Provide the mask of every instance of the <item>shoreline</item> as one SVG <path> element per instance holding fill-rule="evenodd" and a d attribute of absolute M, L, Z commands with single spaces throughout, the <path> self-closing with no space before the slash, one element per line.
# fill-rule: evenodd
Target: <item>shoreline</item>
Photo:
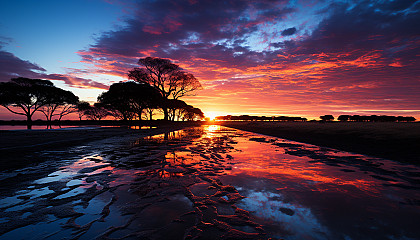
<path fill-rule="evenodd" d="M 174 131 L 193 126 L 206 125 L 220 125 L 266 135 L 340 150 L 412 164 L 420 165 L 420 123 L 366 123 L 344 122 L 330 122 L 324 123 L 316 122 L 227 122 L 215 121 L 217 122 L 173 122 L 165 124 L 159 124 L 157 128 L 147 129 L 133 129 L 118 127 L 107 127 L 68 129 L 20 130 L 0 130 L 0 154 L 3 158 L 0 162 L 0 170 L 13 168 L 29 161 L 26 156 L 42 150 L 63 151 L 69 147 L 107 138 L 120 136 L 138 138 Z"/>
<path fill-rule="evenodd" d="M 377 123 L 359 122 L 328 122 L 324 123 L 320 122 L 246 122 L 221 122 L 213 122 L 215 124 L 266 135 L 335 149 L 355 153 L 397 161 L 399 162 L 420 165 L 420 123 L 389 123 L 383 122 Z"/>

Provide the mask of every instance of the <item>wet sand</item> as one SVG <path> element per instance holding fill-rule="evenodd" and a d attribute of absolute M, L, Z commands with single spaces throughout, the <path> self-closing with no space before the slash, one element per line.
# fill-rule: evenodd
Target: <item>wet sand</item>
<path fill-rule="evenodd" d="M 144 138 L 111 137 L 71 147 L 64 151 L 42 151 L 37 155 L 48 160 L 35 166 L 24 168 L 1 175 L 10 185 L 9 192 L 0 192 L 0 239 L 24 239 L 29 236 L 39 239 L 278 239 L 417 239 L 420 235 L 416 220 L 419 214 L 419 167 L 363 156 L 238 130 L 216 126 L 201 126 Z"/>
<path fill-rule="evenodd" d="M 197 123 L 187 123 L 181 122 L 179 123 L 172 123 L 169 125 L 162 125 L 155 128 L 147 129 L 133 129 L 118 127 L 82 127 L 45 130 L 0 130 L 0 156 L 2 156 L 0 162 L 0 170 L 11 169 L 22 167 L 33 162 L 41 160 L 30 157 L 33 153 L 45 150 L 54 151 L 64 151 L 69 147 L 85 144 L 92 141 L 115 137 L 127 137 L 136 138 L 149 136 L 181 129 L 187 127 L 197 125 Z"/>
<path fill-rule="evenodd" d="M 52 151 L 41 151 L 39 155 L 47 159 L 48 163 L 7 172 L 1 176 L 4 180 L 0 186 L 9 186 L 2 193 L 0 199 L 0 239 L 19 239 L 32 235 L 40 239 L 77 238 L 86 239 L 193 239 L 200 237 L 207 239 L 263 239 L 264 231 L 260 225 L 251 220 L 248 212 L 237 208 L 234 204 L 243 198 L 233 186 L 223 184 L 214 177 L 232 168 L 220 154 L 227 152 L 223 141 L 213 144 L 206 138 L 197 146 L 190 146 L 182 162 L 175 155 L 171 155 L 175 150 L 190 145 L 192 140 L 202 137 L 204 133 L 202 128 L 194 128 L 141 138 L 134 139 L 111 137 L 103 140 L 93 141 L 88 144 L 68 148 L 65 154 L 58 154 Z M 248 231 L 240 231 L 242 227 Z M 58 163 L 54 167 L 51 163 Z"/>
<path fill-rule="evenodd" d="M 330 122 L 326 123 L 316 122 L 216 122 L 214 123 L 238 129 L 291 140 L 323 146 L 356 153 L 419 165 L 420 163 L 420 123 L 416 122 L 412 123 L 399 123 L 339 122 Z"/>

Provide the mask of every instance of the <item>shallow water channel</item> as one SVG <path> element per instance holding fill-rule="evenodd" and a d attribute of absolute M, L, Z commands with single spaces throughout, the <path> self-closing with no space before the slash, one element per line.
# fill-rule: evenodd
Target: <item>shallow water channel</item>
<path fill-rule="evenodd" d="M 41 176 L 34 179 L 22 181 L 15 190 L 0 198 L 0 239 L 233 239 L 267 239 L 271 238 L 294 239 L 420 239 L 420 168 L 389 161 L 232 129 L 215 125 L 191 128 L 141 139 L 125 144 L 110 141 L 92 146 L 80 146 L 70 149 L 68 159 L 61 153 L 60 160 L 55 160 L 55 164 L 40 164 L 35 167 L 49 170 Z M 53 156 L 53 152 L 42 152 L 42 156 Z M 26 169 L 17 171 L 25 174 Z"/>

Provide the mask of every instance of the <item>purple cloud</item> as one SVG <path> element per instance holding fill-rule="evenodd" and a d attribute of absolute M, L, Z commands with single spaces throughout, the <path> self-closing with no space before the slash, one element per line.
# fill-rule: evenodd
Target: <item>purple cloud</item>
<path fill-rule="evenodd" d="M 0 82 L 6 82 L 15 77 L 20 76 L 30 76 L 28 77 L 34 76 L 40 74 L 36 72 L 42 72 L 47 71 L 41 67 L 34 63 L 20 59 L 11 53 L 2 50 L 0 45 Z"/>
<path fill-rule="evenodd" d="M 90 79 L 86 79 L 78 77 L 71 76 L 71 74 L 47 74 L 45 69 L 34 63 L 20 59 L 13 54 L 2 50 L 0 44 L 0 82 L 5 82 L 10 81 L 11 78 L 20 77 L 34 78 L 38 79 L 57 80 L 63 81 L 69 86 L 79 88 L 91 88 L 108 89 L 107 85 L 94 81 Z"/>
<path fill-rule="evenodd" d="M 208 1 L 184 2 L 161 0 L 163 1 L 143 1 L 139 3 L 136 15 L 126 22 L 126 26 L 119 30 L 107 32 L 98 39 L 97 43 L 93 45 L 87 50 L 81 52 L 84 61 L 103 61 L 106 66 L 106 61 L 117 58 L 128 65 L 134 63 L 133 59 L 150 55 L 169 58 L 182 61 L 191 57 L 208 59 L 230 65 L 230 67 L 241 67 L 244 61 L 258 63 L 264 58 L 263 54 L 251 50 L 244 44 L 249 36 L 257 32 L 260 25 L 270 21 L 278 20 L 295 10 L 284 6 L 285 2 L 261 1 L 257 3 L 251 3 L 247 1 L 236 1 L 227 3 L 222 1 Z"/>
<path fill-rule="evenodd" d="M 286 1 L 232 1 L 182 1 L 157 0 L 138 2 L 135 12 L 122 28 L 108 32 L 99 37 L 94 45 L 80 52 L 84 62 L 92 63 L 103 72 L 124 77 L 127 71 L 135 66 L 139 57 L 153 56 L 172 59 L 201 79 L 210 81 L 215 80 L 218 91 L 210 94 L 226 94 L 232 90 L 232 86 L 241 86 L 247 94 L 258 89 L 258 97 L 262 92 L 274 98 L 272 92 L 276 91 L 290 95 L 291 102 L 310 97 L 319 103 L 353 104 L 359 106 L 370 105 L 380 107 L 419 109 L 420 85 L 418 81 L 419 75 L 420 33 L 417 26 L 420 21 L 420 1 L 357 1 L 346 3 L 327 2 L 321 1 L 310 6 Z M 309 21 L 297 22 L 302 15 L 311 10 L 317 20 L 315 24 Z M 264 76 L 257 78 L 235 78 L 236 75 L 253 75 Z M 401 99 L 394 102 L 383 99 Z M 282 89 L 287 89 L 290 93 L 284 93 Z"/>
<path fill-rule="evenodd" d="M 293 28 L 289 28 L 282 31 L 281 34 L 283 36 L 290 36 L 295 34 L 297 30 L 295 27 L 291 27 Z"/>

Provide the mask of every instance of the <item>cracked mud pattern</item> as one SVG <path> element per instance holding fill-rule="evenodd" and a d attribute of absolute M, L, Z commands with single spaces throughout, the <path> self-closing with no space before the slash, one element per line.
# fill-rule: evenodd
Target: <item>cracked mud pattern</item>
<path fill-rule="evenodd" d="M 0 200 L 0 239 L 271 239 L 419 239 L 418 218 L 420 214 L 420 170 L 417 166 L 399 164 L 391 161 L 373 158 L 217 126 L 202 126 L 141 139 L 129 143 L 116 139 L 74 148 L 65 154 L 46 152 L 40 155 L 55 160 L 10 173 L 2 173 L 3 182 L 16 181 L 13 191 L 3 191 Z"/>

